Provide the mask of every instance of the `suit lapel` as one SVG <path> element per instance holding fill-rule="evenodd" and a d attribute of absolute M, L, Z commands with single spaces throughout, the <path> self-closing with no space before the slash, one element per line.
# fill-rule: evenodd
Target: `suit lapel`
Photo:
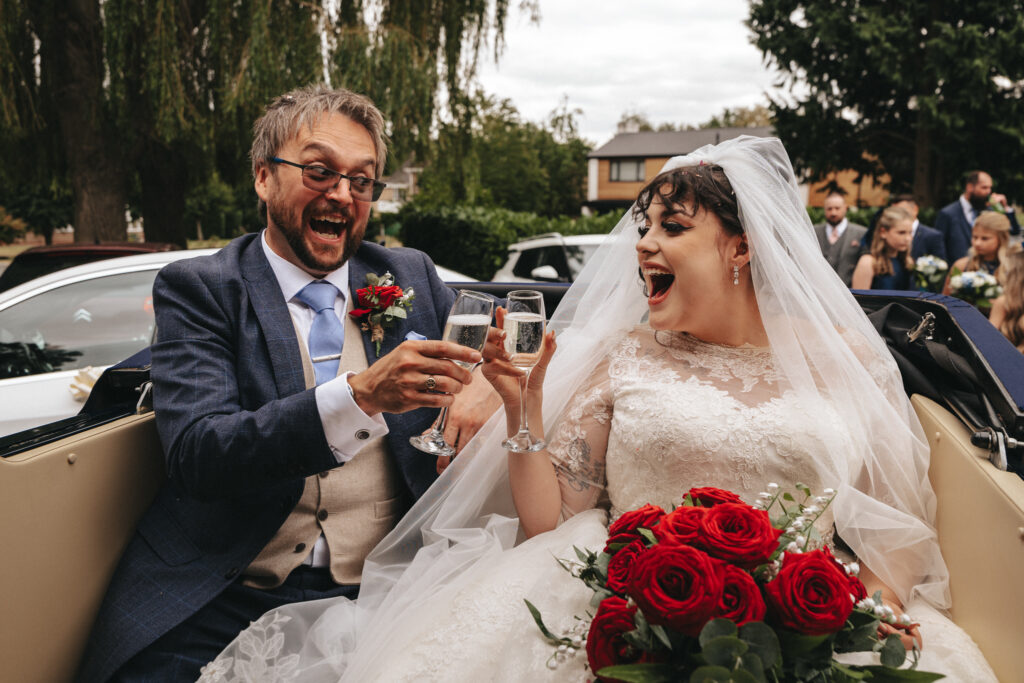
<path fill-rule="evenodd" d="M 293 322 L 282 294 L 280 286 L 263 252 L 262 235 L 258 235 L 242 255 L 240 266 L 252 308 L 262 331 L 279 395 L 285 397 L 305 390 L 301 358 Z"/>

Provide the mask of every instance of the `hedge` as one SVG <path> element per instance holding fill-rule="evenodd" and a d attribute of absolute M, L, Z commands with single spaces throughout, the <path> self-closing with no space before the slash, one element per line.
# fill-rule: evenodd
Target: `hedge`
<path fill-rule="evenodd" d="M 474 206 L 458 206 L 442 209 L 421 209 L 409 203 L 397 217 L 401 225 L 400 240 L 406 246 L 424 251 L 438 264 L 481 280 L 490 280 L 507 259 L 508 245 L 534 235 L 556 231 L 563 235 L 586 234 L 607 234 L 614 228 L 622 214 L 612 213 L 589 217 L 564 217 L 546 218 L 532 213 L 516 212 L 503 209 Z"/>

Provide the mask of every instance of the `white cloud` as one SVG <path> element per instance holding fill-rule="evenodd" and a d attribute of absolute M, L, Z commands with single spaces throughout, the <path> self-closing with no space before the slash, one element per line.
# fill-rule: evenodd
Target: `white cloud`
<path fill-rule="evenodd" d="M 583 136 L 598 145 L 614 136 L 616 124 L 624 110 L 635 110 L 645 114 L 653 122 L 698 123 L 727 108 L 767 102 L 764 93 L 772 88 L 773 76 L 762 64 L 759 51 L 750 43 L 750 32 L 743 24 L 748 12 L 747 0 L 716 0 L 713 4 L 691 0 L 635 0 L 629 3 L 576 0 L 541 0 L 541 25 L 530 24 L 526 16 L 512 9 L 505 29 L 507 46 L 497 66 L 489 59 L 481 63 L 480 81 L 488 93 L 512 100 L 526 120 L 541 121 L 567 95 L 570 107 L 582 109 L 581 127 Z"/>

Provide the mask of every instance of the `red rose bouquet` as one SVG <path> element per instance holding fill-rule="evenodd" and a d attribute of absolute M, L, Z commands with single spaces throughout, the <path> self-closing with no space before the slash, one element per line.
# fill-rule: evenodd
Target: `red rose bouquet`
<path fill-rule="evenodd" d="M 405 291 L 394 283 L 393 276 L 387 271 L 382 277 L 370 272 L 366 276 L 368 287 L 356 289 L 358 307 L 349 312 L 349 316 L 358 321 L 363 332 L 371 332 L 371 341 L 375 344 L 376 354 L 379 358 L 385 329 L 391 325 L 395 318 L 405 319 L 415 297 L 414 290 L 411 288 Z"/>
<path fill-rule="evenodd" d="M 772 484 L 753 506 L 745 503 L 734 493 L 709 487 L 689 489 L 680 506 L 668 512 L 651 504 L 625 513 L 610 525 L 607 544 L 601 553 L 577 549 L 579 562 L 561 564 L 594 590 L 595 615 L 570 637 L 551 634 L 536 607 L 526 602 L 543 634 L 559 649 L 548 664 L 555 667 L 568 651 L 585 648 L 590 668 L 601 681 L 930 681 L 942 676 L 916 670 L 917 651 L 909 668 L 901 668 L 907 655 L 899 636 L 877 637 L 880 620 L 908 630 L 914 626 L 905 615 L 898 621 L 877 595 L 869 598 L 854 563 L 846 565 L 836 559 L 815 530 L 815 523 L 832 501 L 833 490 L 816 497 L 802 484 L 795 487 L 804 495 L 801 501 Z M 880 652 L 880 665 L 842 664 L 833 655 L 859 651 Z"/>

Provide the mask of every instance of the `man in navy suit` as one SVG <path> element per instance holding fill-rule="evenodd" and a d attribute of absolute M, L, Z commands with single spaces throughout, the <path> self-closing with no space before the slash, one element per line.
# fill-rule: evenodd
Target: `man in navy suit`
<path fill-rule="evenodd" d="M 946 260 L 946 250 L 942 233 L 931 227 L 920 223 L 918 219 L 919 207 L 912 194 L 903 194 L 895 197 L 892 202 L 892 206 L 897 206 L 907 211 L 913 218 L 911 256 L 914 260 L 924 255 L 931 255 Z"/>
<path fill-rule="evenodd" d="M 490 387 L 451 361 L 479 362 L 478 352 L 439 340 L 455 294 L 440 281 L 428 257 L 410 249 L 386 249 L 363 240 L 371 203 L 379 194 L 386 151 L 381 114 L 368 99 L 350 92 L 313 86 L 277 98 L 257 123 L 251 153 L 255 185 L 267 229 L 238 238 L 215 255 L 178 262 L 163 269 L 153 288 L 159 340 L 152 350 L 155 413 L 169 476 L 121 558 L 96 621 L 78 676 L 81 681 L 195 681 L 201 667 L 266 610 L 291 602 L 357 594 L 364 556 L 436 478 L 436 459 L 413 449 L 407 439 L 426 430 L 440 406 L 453 405 L 451 418 L 463 426 L 460 441 L 468 440 L 487 408 L 496 406 Z M 347 312 L 368 274 L 385 274 L 416 296 L 409 314 L 384 330 L 380 352 Z M 327 292 L 326 303 L 308 303 L 310 291 Z"/>
<path fill-rule="evenodd" d="M 967 175 L 964 193 L 955 201 L 941 209 L 936 218 L 936 227 L 943 235 L 949 262 L 951 263 L 966 255 L 971 244 L 972 228 L 975 220 L 982 211 L 992 209 L 991 203 L 999 205 L 1009 218 L 1011 226 L 1011 234 L 1018 235 L 1021 231 L 1014 209 L 1008 202 L 1004 195 L 992 192 L 993 181 L 990 175 L 983 171 L 972 171 Z"/>

